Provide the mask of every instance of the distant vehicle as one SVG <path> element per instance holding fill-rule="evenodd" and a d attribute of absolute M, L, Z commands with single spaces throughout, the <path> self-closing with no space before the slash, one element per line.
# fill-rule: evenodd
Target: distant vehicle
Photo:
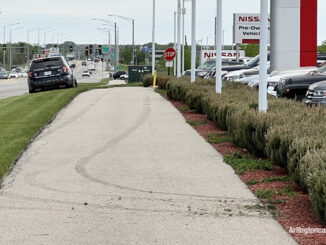
<path fill-rule="evenodd" d="M 83 61 L 82 64 L 82 66 L 87 66 L 87 62 L 85 61 Z"/>
<path fill-rule="evenodd" d="M 94 62 L 99 62 L 100 60 L 97 56 L 94 60 Z"/>
<path fill-rule="evenodd" d="M 119 71 L 113 74 L 113 78 L 116 79 L 120 78 L 120 76 L 126 74 L 126 72 L 124 71 Z"/>
<path fill-rule="evenodd" d="M 120 74 L 120 79 L 123 80 L 127 80 L 128 78 L 128 74 L 122 74 L 121 76 Z"/>
<path fill-rule="evenodd" d="M 6 71 L 2 70 L 0 72 L 0 79 L 8 79 L 8 75 Z"/>
<path fill-rule="evenodd" d="M 90 76 L 90 72 L 87 70 L 82 73 L 82 77 L 86 77 L 85 76 L 89 77 Z"/>
<path fill-rule="evenodd" d="M 16 72 L 10 72 L 8 77 L 9 79 L 14 78 L 19 78 L 19 74 Z"/>
<path fill-rule="evenodd" d="M 92 58 L 88 58 L 87 61 L 93 61 L 93 59 Z"/>
<path fill-rule="evenodd" d="M 28 81 L 29 93 L 33 93 L 37 91 L 37 90 L 41 90 L 47 88 L 60 88 L 64 87 L 68 88 L 77 87 L 77 82 L 69 65 L 65 58 L 62 56 L 57 57 L 43 58 L 34 60 L 33 60 L 28 73 Z"/>
<path fill-rule="evenodd" d="M 25 77 L 27 77 L 27 73 L 23 71 L 19 72 L 18 71 L 18 76 L 21 77 L 27 78 Z"/>
<path fill-rule="evenodd" d="M 70 68 L 75 68 L 76 66 L 76 64 L 72 63 L 70 66 Z"/>
<path fill-rule="evenodd" d="M 88 70 L 95 71 L 96 69 L 94 62 L 89 62 L 87 66 L 88 66 Z"/>

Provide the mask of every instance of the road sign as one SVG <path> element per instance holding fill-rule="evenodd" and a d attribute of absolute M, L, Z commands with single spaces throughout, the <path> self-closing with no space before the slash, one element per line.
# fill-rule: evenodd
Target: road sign
<path fill-rule="evenodd" d="M 102 46 L 102 53 L 109 53 L 109 47 L 107 46 Z"/>
<path fill-rule="evenodd" d="M 166 65 L 165 63 L 166 67 L 173 67 L 173 62 L 168 61 L 167 63 L 166 61 Z"/>
<path fill-rule="evenodd" d="M 169 48 L 165 50 L 164 53 L 164 57 L 166 61 L 172 61 L 176 56 L 176 52 L 174 48 Z"/>

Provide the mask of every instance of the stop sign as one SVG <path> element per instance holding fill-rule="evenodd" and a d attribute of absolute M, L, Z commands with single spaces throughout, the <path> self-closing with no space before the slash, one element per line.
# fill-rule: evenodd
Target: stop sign
<path fill-rule="evenodd" d="M 164 57 L 166 61 L 172 61 L 176 56 L 176 52 L 174 48 L 169 48 L 165 50 L 164 53 Z"/>

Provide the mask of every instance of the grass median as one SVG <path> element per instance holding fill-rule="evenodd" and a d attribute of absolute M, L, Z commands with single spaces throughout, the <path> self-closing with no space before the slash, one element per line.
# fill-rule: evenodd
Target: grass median
<path fill-rule="evenodd" d="M 103 79 L 100 83 L 79 84 L 78 88 L 70 89 L 62 89 L 43 92 L 27 95 L 17 96 L 4 99 L 0 99 L 0 179 L 7 173 L 11 166 L 17 159 L 20 153 L 24 151 L 34 137 L 43 129 L 45 125 L 49 123 L 54 116 L 80 93 L 93 89 L 107 87 L 108 79 Z"/>

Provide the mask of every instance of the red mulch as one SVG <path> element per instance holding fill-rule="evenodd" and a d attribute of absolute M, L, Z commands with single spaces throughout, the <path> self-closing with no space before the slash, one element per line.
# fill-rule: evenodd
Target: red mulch
<path fill-rule="evenodd" d="M 293 238 L 300 244 L 304 245 L 321 244 L 326 245 L 326 233 L 322 234 L 314 233 L 310 234 L 300 233 L 291 233 L 289 229 L 298 227 L 303 228 L 326 228 L 326 225 L 320 222 L 318 218 L 314 214 L 313 208 L 307 193 L 298 186 L 291 182 L 277 181 L 276 182 L 260 183 L 253 185 L 248 185 L 248 188 L 254 193 L 256 193 L 258 189 L 272 189 L 275 191 L 281 189 L 290 184 L 292 188 L 297 194 L 295 197 L 283 196 L 277 196 L 272 199 L 277 199 L 282 200 L 282 203 L 273 204 L 276 208 L 276 219 Z M 252 171 L 248 171 L 244 174 L 239 176 L 244 183 L 251 179 L 255 179 L 260 180 L 264 178 L 268 178 L 274 176 L 289 176 L 289 175 L 286 169 L 278 166 L 276 166 L 270 171 L 258 170 Z M 224 134 L 225 132 L 216 126 L 213 121 L 208 121 L 208 123 L 194 127 L 197 132 L 205 138 L 206 138 L 208 134 L 215 133 Z M 217 151 L 223 155 L 230 154 L 234 152 L 240 152 L 245 153 L 246 151 L 236 146 L 232 143 L 223 143 L 219 144 L 211 144 Z M 205 120 L 208 120 L 205 115 L 197 113 L 193 111 L 187 111 L 185 112 L 181 112 L 184 117 L 187 121 L 196 121 L 201 122 Z M 168 100 L 178 109 L 188 106 L 185 103 L 168 99 Z"/>

